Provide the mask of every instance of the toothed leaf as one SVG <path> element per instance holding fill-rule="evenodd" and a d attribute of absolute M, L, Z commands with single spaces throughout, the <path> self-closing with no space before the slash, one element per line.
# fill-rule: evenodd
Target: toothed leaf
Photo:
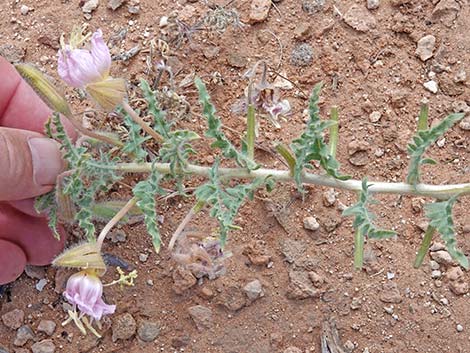
<path fill-rule="evenodd" d="M 424 164 L 433 164 L 429 158 L 422 158 L 428 147 L 429 147 L 434 143 L 447 131 L 466 115 L 462 113 L 455 113 L 449 115 L 436 125 L 426 130 L 419 130 L 413 138 L 413 142 L 409 143 L 407 149 L 411 159 L 410 160 L 407 178 L 407 183 L 411 184 L 415 186 L 420 182 L 420 166 Z"/>

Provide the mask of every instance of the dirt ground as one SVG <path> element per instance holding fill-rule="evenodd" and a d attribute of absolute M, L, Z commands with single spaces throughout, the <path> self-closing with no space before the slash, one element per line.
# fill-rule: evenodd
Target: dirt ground
<path fill-rule="evenodd" d="M 423 234 L 423 197 L 378 196 L 381 205 L 374 206 L 381 227 L 395 229 L 399 235 L 393 240 L 367 242 L 365 271 L 353 270 L 353 232 L 350 218 L 340 218 L 342 207 L 352 205 L 356 195 L 340 190 L 328 201 L 329 190 L 310 186 L 304 200 L 297 197 L 294 186 L 281 183 L 273 194 L 260 193 L 242 208 L 236 222 L 244 229 L 232 232 L 227 246 L 233 254 L 226 262 L 226 274 L 214 280 L 205 279 L 190 287 L 193 279 L 172 260 L 167 248 L 156 255 L 141 221 L 120 227 L 127 237 L 123 242 L 108 242 L 105 251 L 120 257 L 140 273 L 135 288 L 105 288 L 106 302 L 117 304 L 117 313 L 104 320 L 103 338 L 83 337 L 73 325 L 60 326 L 66 315 L 60 286 L 64 283 L 64 271 L 51 268 L 25 275 L 5 289 L 0 298 L 0 316 L 17 309 L 24 312 L 23 333 L 0 322 L 0 352 L 52 352 L 49 338 L 57 352 L 217 352 L 232 353 L 297 352 L 321 352 L 320 343 L 327 322 L 335 322 L 344 348 L 338 346 L 330 352 L 449 352 L 470 353 L 470 305 L 468 293 L 469 274 L 436 257 L 439 263 L 431 262 L 428 255 L 421 269 L 413 269 L 413 262 Z M 178 83 L 194 72 L 205 80 L 224 124 L 232 129 L 227 134 L 236 141 L 244 130 L 244 117 L 231 112 L 232 105 L 242 96 L 247 83 L 242 74 L 261 58 L 295 84 L 291 89 L 281 89 L 281 95 L 291 103 L 292 111 L 277 130 L 266 120 L 261 119 L 258 158 L 266 167 L 286 168 L 270 150 L 273 141 L 291 142 L 303 128 L 308 93 L 319 80 L 325 82 L 320 106 L 325 119 L 332 104 L 340 108 L 340 139 L 337 158 L 342 162 L 342 171 L 359 179 L 368 175 L 369 180 L 404 181 L 407 169 L 406 145 L 414 133 L 421 100 L 429 99 L 431 125 L 455 110 L 470 111 L 470 88 L 465 73 L 470 74 L 470 7 L 466 0 L 401 0 L 381 1 L 377 9 L 367 10 L 366 1 L 279 0 L 272 4 L 267 18 L 250 25 L 251 1 L 235 0 L 225 7 L 237 10 L 244 25 L 241 29 L 231 25 L 222 33 L 203 27 L 170 49 L 168 61 Z M 59 35 L 70 32 L 72 26 L 88 22 L 90 31 L 101 27 L 106 38 L 114 38 L 126 28 L 128 33 L 113 42 L 111 52 L 117 56 L 139 45 L 142 50 L 128 61 L 118 60 L 113 64 L 112 73 L 136 85 L 141 77 L 152 81 L 156 75 L 148 70 L 150 41 L 161 36 L 161 17 L 174 13 L 184 22 L 194 26 L 214 5 L 213 1 L 130 0 L 113 12 L 103 0 L 90 16 L 83 13 L 79 0 L 0 0 L 0 50 L 11 59 L 35 63 L 57 81 L 56 62 Z M 423 181 L 436 184 L 470 182 L 470 131 L 456 125 L 428 153 L 440 164 L 424 168 Z M 195 200 L 176 197 L 159 203 L 157 212 L 165 218 L 161 227 L 164 245 Z M 458 244 L 466 255 L 470 254 L 470 198 L 459 200 L 454 211 Z M 196 112 L 182 117 L 177 124 L 203 134 L 205 123 L 199 112 L 196 89 L 191 85 L 178 88 Z M 422 60 L 416 53 L 418 40 L 428 35 L 436 37 L 431 59 Z M 214 161 L 207 143 L 200 142 L 195 161 L 208 166 Z M 204 212 L 193 221 L 192 227 L 209 233 L 214 225 Z M 37 329 L 42 319 L 57 323 L 51 335 Z M 317 231 L 305 230 L 303 220 L 310 215 L 321 225 Z M 76 111 L 84 110 L 89 103 L 80 102 L 76 93 L 68 91 Z M 439 84 L 435 94 L 422 85 L 430 80 Z M 112 267 L 104 277 L 107 283 L 117 276 Z M 112 340 L 112 332 L 125 330 L 122 339 Z M 144 328 L 152 327 L 156 337 L 146 338 Z M 202 179 L 194 177 L 185 186 L 197 186 Z M 40 292 L 36 287 L 42 277 L 48 282 Z M 116 189 L 115 195 L 124 197 L 129 191 Z M 162 58 L 157 51 L 152 54 L 153 63 Z M 17 340 L 27 330 L 31 339 Z M 298 45 L 307 44 L 299 57 Z M 352 149 L 358 145 L 362 146 L 356 155 Z"/>

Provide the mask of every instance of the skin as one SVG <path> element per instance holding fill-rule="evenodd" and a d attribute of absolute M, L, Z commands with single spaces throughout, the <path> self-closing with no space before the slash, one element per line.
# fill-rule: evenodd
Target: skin
<path fill-rule="evenodd" d="M 38 265 L 47 265 L 63 249 L 65 238 L 63 229 L 59 230 L 62 235 L 60 241 L 55 239 L 47 225 L 47 220 L 45 216 L 36 213 L 33 206 L 34 197 L 49 191 L 54 187 L 55 178 L 63 167 L 60 152 L 57 146 L 49 139 L 45 140 L 42 134 L 44 124 L 52 112 L 4 58 L 0 57 L 0 74 L 2 78 L 0 86 L 0 284 L 8 283 L 20 276 L 27 264 Z M 34 155 L 37 150 L 31 147 L 32 141 L 39 141 L 43 153 Z M 43 167 L 40 173 L 37 166 Z M 75 137 L 73 132 L 71 138 Z"/>

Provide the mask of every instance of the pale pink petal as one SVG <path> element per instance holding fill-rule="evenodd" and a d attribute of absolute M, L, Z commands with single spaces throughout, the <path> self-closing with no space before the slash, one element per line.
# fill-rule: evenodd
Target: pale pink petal
<path fill-rule="evenodd" d="M 95 66 L 93 58 L 91 54 L 88 50 L 80 49 L 64 49 L 59 53 L 58 72 L 61 78 L 70 86 L 78 88 L 83 88 L 86 84 L 97 81 L 101 79 L 101 75 Z"/>
<path fill-rule="evenodd" d="M 108 48 L 102 37 L 102 32 L 99 28 L 92 36 L 91 41 L 91 54 L 93 58 L 94 64 L 97 69 L 101 75 L 104 80 L 108 76 L 111 63 L 111 56 Z"/>

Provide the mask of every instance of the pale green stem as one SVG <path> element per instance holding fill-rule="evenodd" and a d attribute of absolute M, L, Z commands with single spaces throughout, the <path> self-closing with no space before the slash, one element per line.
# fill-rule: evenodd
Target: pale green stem
<path fill-rule="evenodd" d="M 191 220 L 194 215 L 196 214 L 204 207 L 205 203 L 204 201 L 198 201 L 190 210 L 183 220 L 181 222 L 173 234 L 168 246 L 169 251 L 171 251 L 176 243 L 177 240 L 187 225 Z"/>
<path fill-rule="evenodd" d="M 100 233 L 98 237 L 97 242 L 98 249 L 101 249 L 104 240 L 109 231 L 134 207 L 137 202 L 137 198 L 133 197 L 125 204 L 123 208 L 121 208 L 105 226 Z"/>
<path fill-rule="evenodd" d="M 251 101 L 248 106 L 247 117 L 247 133 L 246 138 L 248 157 L 253 161 L 254 161 L 254 157 L 255 137 L 255 123 L 256 125 L 255 116 L 255 109 Z"/>
<path fill-rule="evenodd" d="M 381 193 L 407 195 L 416 195 L 429 197 L 437 199 L 447 199 L 455 195 L 465 195 L 470 194 L 470 183 L 460 184 L 435 185 L 427 184 L 418 184 L 416 186 L 401 182 L 395 183 L 368 181 L 370 193 Z M 293 178 L 289 170 L 264 169 L 264 168 L 249 171 L 244 168 L 218 168 L 219 176 L 226 178 L 250 179 L 271 177 L 277 181 L 294 182 Z M 342 181 L 325 175 L 321 175 L 310 173 L 305 173 L 302 177 L 302 182 L 306 184 L 312 184 L 357 192 L 362 191 L 362 181 L 353 179 Z M 113 165 L 101 165 L 97 163 L 91 163 L 89 164 L 97 168 L 118 170 L 124 172 L 147 173 L 152 170 L 152 163 L 124 163 Z M 200 166 L 189 164 L 184 171 L 188 174 L 194 174 L 208 177 L 212 167 Z M 170 174 L 170 165 L 167 163 L 155 163 L 155 167 L 157 171 L 163 174 Z"/>
<path fill-rule="evenodd" d="M 131 118 L 134 122 L 138 124 L 143 130 L 155 140 L 160 143 L 164 141 L 163 137 L 144 121 L 130 106 L 127 102 L 123 101 L 122 104 L 123 107 L 126 112 Z"/>
<path fill-rule="evenodd" d="M 354 266 L 356 270 L 361 270 L 363 266 L 364 244 L 364 237 L 363 233 L 359 230 L 356 230 L 354 238 Z"/>
<path fill-rule="evenodd" d="M 429 129 L 428 128 L 428 120 L 429 108 L 429 104 L 426 102 L 422 102 L 421 105 L 420 112 L 418 120 L 418 131 L 425 130 Z"/>
<path fill-rule="evenodd" d="M 435 232 L 435 228 L 431 226 L 428 226 L 427 228 L 423 239 L 419 250 L 415 260 L 414 265 L 415 268 L 419 268 L 421 266 L 424 259 L 429 249 L 432 239 L 433 236 Z"/>
<path fill-rule="evenodd" d="M 337 147 L 338 141 L 338 109 L 335 105 L 331 108 L 330 119 L 332 120 L 336 123 L 335 124 L 330 126 L 329 147 L 330 155 L 334 157 L 336 156 Z"/>

